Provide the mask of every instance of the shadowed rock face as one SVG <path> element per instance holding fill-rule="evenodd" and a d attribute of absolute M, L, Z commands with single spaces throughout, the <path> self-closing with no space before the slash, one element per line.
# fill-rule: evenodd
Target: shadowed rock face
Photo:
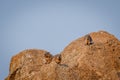
<path fill-rule="evenodd" d="M 57 63 L 56 62 L 54 56 L 50 55 L 51 56 L 50 59 L 47 59 L 48 63 L 46 65 L 46 59 L 45 54 L 48 53 L 48 52 L 44 50 L 40 50 L 34 49 L 25 50 L 14 56 L 13 56 L 11 60 L 9 74 L 6 80 L 119 80 L 120 78 L 120 41 L 117 39 L 112 35 L 107 32 L 103 31 L 97 31 L 99 32 L 94 32 L 89 34 L 92 39 L 92 43 L 93 42 L 91 45 L 85 45 L 85 36 L 82 37 L 72 42 L 60 53 L 61 57 L 59 64 Z"/>

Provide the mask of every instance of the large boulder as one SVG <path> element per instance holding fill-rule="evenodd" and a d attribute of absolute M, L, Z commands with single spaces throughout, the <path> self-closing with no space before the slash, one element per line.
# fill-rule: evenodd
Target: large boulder
<path fill-rule="evenodd" d="M 53 55 L 50 59 L 52 58 L 53 59 L 46 64 L 46 59 L 45 54 L 48 53 L 48 52 L 44 50 L 40 50 L 34 49 L 25 50 L 16 55 L 12 57 L 10 65 L 10 69 L 8 77 L 7 76 L 6 80 L 119 80 L 120 78 L 120 41 L 112 35 L 107 32 L 103 31 L 99 31 L 97 32 L 93 32 L 89 34 L 92 39 L 92 41 L 93 43 L 89 45 L 86 45 L 85 36 L 82 37 L 70 43 L 60 54 L 61 56 L 60 63 L 56 63 Z"/>

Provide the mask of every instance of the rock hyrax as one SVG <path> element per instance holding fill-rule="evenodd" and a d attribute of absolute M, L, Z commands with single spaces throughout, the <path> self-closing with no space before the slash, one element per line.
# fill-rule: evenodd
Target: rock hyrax
<path fill-rule="evenodd" d="M 52 56 L 53 57 L 49 52 L 47 52 L 44 54 L 45 60 L 45 64 L 49 64 L 52 60 Z"/>
<path fill-rule="evenodd" d="M 54 61 L 58 64 L 60 64 L 61 60 L 61 56 L 62 55 L 58 54 L 54 56 Z"/>
<path fill-rule="evenodd" d="M 93 41 L 90 35 L 88 33 L 86 36 L 85 34 L 84 41 L 85 39 L 85 44 L 88 45 L 94 44 L 93 43 Z"/>

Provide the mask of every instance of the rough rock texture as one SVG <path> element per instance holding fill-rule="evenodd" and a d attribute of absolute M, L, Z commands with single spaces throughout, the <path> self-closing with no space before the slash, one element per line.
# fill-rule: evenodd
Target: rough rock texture
<path fill-rule="evenodd" d="M 54 57 L 53 55 L 52 59 L 53 58 L 51 62 L 46 64 L 46 59 L 44 55 L 49 52 L 43 50 L 31 49 L 23 51 L 16 55 L 12 57 L 11 61 L 10 66 L 9 74 L 6 80 L 120 80 L 120 41 L 117 39 L 112 35 L 104 31 L 97 31 L 99 32 L 94 32 L 89 34 L 91 37 L 93 41 L 93 44 L 89 45 L 86 45 L 85 36 L 82 37 L 72 42 L 60 53 L 61 57 L 61 61 L 59 64 L 55 62 Z"/>

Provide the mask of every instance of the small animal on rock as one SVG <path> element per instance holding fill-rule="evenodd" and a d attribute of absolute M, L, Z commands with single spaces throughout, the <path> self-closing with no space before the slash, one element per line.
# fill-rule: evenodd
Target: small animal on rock
<path fill-rule="evenodd" d="M 54 61 L 58 64 L 60 64 L 61 60 L 61 56 L 62 55 L 58 54 L 54 56 Z"/>
<path fill-rule="evenodd" d="M 85 42 L 85 45 L 89 45 L 93 44 L 93 42 L 92 38 L 88 33 L 87 36 L 86 34 L 84 38 Z"/>
<path fill-rule="evenodd" d="M 53 56 L 48 52 L 47 51 L 44 55 L 45 59 L 45 64 L 49 64 L 52 60 Z"/>

